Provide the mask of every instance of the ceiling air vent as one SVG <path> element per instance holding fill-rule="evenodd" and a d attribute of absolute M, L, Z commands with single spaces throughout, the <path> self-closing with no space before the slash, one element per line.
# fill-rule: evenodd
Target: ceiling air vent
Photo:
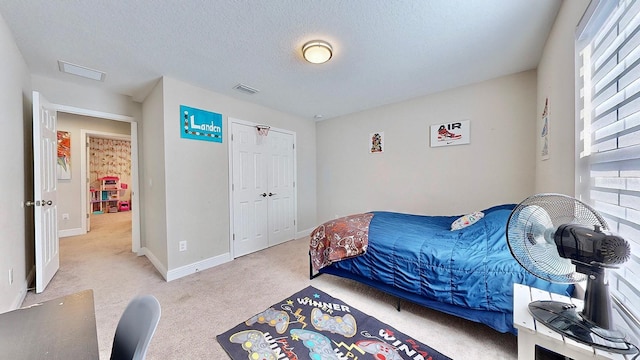
<path fill-rule="evenodd" d="M 106 75 L 104 72 L 86 67 L 70 63 L 62 60 L 58 60 L 59 70 L 62 72 L 98 81 L 104 81 Z"/>
<path fill-rule="evenodd" d="M 241 83 L 234 86 L 234 89 L 244 93 L 252 95 L 258 92 L 259 92 L 259 90 L 251 87 Z"/>

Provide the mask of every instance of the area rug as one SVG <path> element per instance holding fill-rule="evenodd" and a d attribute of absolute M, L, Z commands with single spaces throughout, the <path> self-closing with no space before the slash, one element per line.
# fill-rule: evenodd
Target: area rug
<path fill-rule="evenodd" d="M 432 360 L 451 359 L 432 348 L 398 331 L 392 327 L 313 287 L 308 287 L 286 298 L 222 334 L 217 336 L 217 340 L 233 360 L 251 360 L 266 359 L 270 360 L 297 359 L 327 360 L 354 359 L 399 360 L 403 359 L 422 360 Z"/>

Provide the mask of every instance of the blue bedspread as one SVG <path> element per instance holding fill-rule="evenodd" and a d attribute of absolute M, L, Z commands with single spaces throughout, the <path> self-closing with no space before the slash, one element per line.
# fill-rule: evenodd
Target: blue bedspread
<path fill-rule="evenodd" d="M 464 308 L 473 313 L 484 311 L 507 313 L 506 319 L 512 319 L 513 305 L 513 283 L 520 283 L 569 296 L 573 290 L 573 285 L 553 284 L 535 277 L 520 266 L 510 253 L 505 234 L 507 220 L 515 205 L 501 205 L 484 210 L 485 216 L 475 224 L 461 230 L 450 231 L 451 224 L 458 216 L 425 216 L 386 212 L 375 212 L 369 227 L 369 243 L 367 251 L 364 255 L 335 263 L 330 266 L 339 271 L 353 274 L 353 278 L 369 279 L 368 283 L 379 284 L 383 287 L 417 295 L 439 303 L 452 305 L 459 309 L 453 312 L 469 319 L 483 322 L 499 331 L 513 331 L 512 323 L 502 324 L 513 320 L 497 320 L 495 325 L 492 320 L 476 320 L 477 316 L 464 316 Z"/>

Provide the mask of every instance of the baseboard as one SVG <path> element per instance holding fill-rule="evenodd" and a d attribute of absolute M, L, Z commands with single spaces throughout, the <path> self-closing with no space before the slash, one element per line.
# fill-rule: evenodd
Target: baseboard
<path fill-rule="evenodd" d="M 230 253 L 224 254 L 174 269 L 168 271 L 157 257 L 148 249 L 145 247 L 140 249 L 139 255 L 145 255 L 167 282 L 181 278 L 195 273 L 210 268 L 223 264 L 232 260 Z"/>
<path fill-rule="evenodd" d="M 146 256 L 159 273 L 160 273 L 165 280 L 167 280 L 167 271 L 163 264 L 162 263 L 148 248 L 144 247 L 143 247 L 137 252 L 138 256 Z"/>
<path fill-rule="evenodd" d="M 87 233 L 85 232 L 84 232 L 82 228 L 75 228 L 73 229 L 59 230 L 58 233 L 59 238 L 74 236 L 83 235 Z"/>
<path fill-rule="evenodd" d="M 28 286 L 26 280 L 21 286 L 20 290 L 17 295 L 14 299 L 13 304 L 12 302 L 10 311 L 11 310 L 17 309 L 21 307 L 26 297 Z"/>
<path fill-rule="evenodd" d="M 215 257 L 210 258 L 177 268 L 171 270 L 167 273 L 166 280 L 169 281 L 175 280 L 195 273 L 207 269 L 212 268 L 219 265 L 226 263 L 232 260 L 230 253 L 226 253 Z"/>
<path fill-rule="evenodd" d="M 12 305 L 12 309 L 17 309 L 21 307 L 24 302 L 29 286 L 34 278 L 35 274 L 35 267 L 32 267 L 27 277 L 23 282 L 21 286 L 20 290 L 15 299 Z"/>
<path fill-rule="evenodd" d="M 311 232 L 312 232 L 314 228 L 310 228 L 312 229 L 301 230 L 303 231 L 298 231 L 296 234 L 296 239 L 298 239 L 309 236 Z"/>

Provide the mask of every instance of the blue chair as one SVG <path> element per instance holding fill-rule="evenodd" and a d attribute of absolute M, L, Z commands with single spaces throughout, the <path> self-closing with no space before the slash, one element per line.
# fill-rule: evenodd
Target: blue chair
<path fill-rule="evenodd" d="M 157 299 L 153 295 L 137 296 L 129 303 L 121 317 L 116 329 L 110 360 L 144 360 L 151 339 L 157 327 L 161 314 L 161 308 Z"/>

